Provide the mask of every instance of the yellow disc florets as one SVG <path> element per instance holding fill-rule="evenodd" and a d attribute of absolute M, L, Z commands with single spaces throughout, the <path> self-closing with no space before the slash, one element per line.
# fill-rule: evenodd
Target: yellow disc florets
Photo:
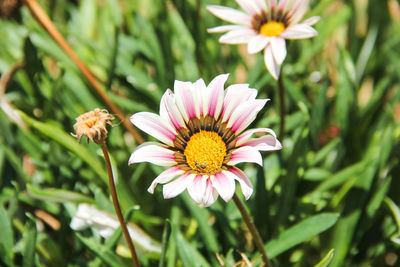
<path fill-rule="evenodd" d="M 191 136 L 184 151 L 187 163 L 192 169 L 200 173 L 209 173 L 217 170 L 222 167 L 223 162 L 226 155 L 226 145 L 222 138 L 215 132 L 205 131 L 201 131 Z"/>
<path fill-rule="evenodd" d="M 281 22 L 274 21 L 270 21 L 265 23 L 260 27 L 259 33 L 263 35 L 271 37 L 274 36 L 279 36 L 285 29 L 285 27 L 283 23 Z"/>

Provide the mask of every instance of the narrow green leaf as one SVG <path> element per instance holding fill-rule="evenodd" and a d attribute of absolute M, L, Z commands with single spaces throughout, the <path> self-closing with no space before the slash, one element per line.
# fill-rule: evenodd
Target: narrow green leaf
<path fill-rule="evenodd" d="M 335 249 L 332 248 L 324 257 L 319 263 L 314 266 L 315 267 L 327 267 L 331 261 L 333 257 Z"/>
<path fill-rule="evenodd" d="M 1 231 L 0 246 L 0 257 L 1 255 L 3 259 L 10 267 L 11 265 L 13 256 L 13 252 L 12 249 L 14 245 L 13 230 L 11 226 L 10 220 L 7 212 L 3 206 L 1 202 L 0 205 L 0 227 Z"/>
<path fill-rule="evenodd" d="M 34 217 L 30 214 L 26 214 L 29 218 L 26 224 L 25 223 L 24 234 L 24 241 L 23 262 L 22 266 L 25 267 L 31 267 L 35 266 L 35 262 L 36 240 L 37 236 L 36 223 Z"/>
<path fill-rule="evenodd" d="M 92 199 L 88 197 L 78 193 L 66 190 L 60 189 L 49 188 L 45 189 L 39 189 L 34 187 L 30 184 L 27 184 L 27 191 L 29 195 L 30 196 L 34 198 L 44 200 L 56 202 L 64 202 L 83 203 L 81 202 L 89 203 L 93 203 L 96 202 Z"/>
<path fill-rule="evenodd" d="M 171 225 L 169 221 L 167 220 L 166 219 L 164 226 L 162 237 L 162 249 L 159 262 L 159 267 L 164 267 L 165 265 L 165 258 L 167 250 L 171 232 Z"/>
<path fill-rule="evenodd" d="M 317 235 L 333 226 L 339 218 L 339 215 L 335 213 L 322 213 L 306 219 L 295 225 L 291 227 L 279 235 L 277 239 L 271 240 L 265 247 L 269 257 L 273 258 L 293 247 L 301 243 L 306 241 L 316 235 Z"/>

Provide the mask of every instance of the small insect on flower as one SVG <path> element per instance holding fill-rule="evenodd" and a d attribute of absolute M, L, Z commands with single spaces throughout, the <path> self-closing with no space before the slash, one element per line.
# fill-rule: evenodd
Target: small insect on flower
<path fill-rule="evenodd" d="M 227 32 L 219 38 L 220 43 L 233 44 L 237 44 L 248 43 L 248 52 L 251 54 L 257 53 L 264 49 L 264 57 L 265 65 L 275 80 L 279 78 L 281 66 L 287 54 L 285 39 L 303 39 L 313 37 L 317 35 L 317 31 L 311 26 L 320 20 L 318 16 L 312 17 L 300 23 L 309 6 L 309 0 L 235 0 L 246 13 L 228 7 L 212 5 L 206 7 L 210 12 L 221 19 L 238 25 L 225 25 L 209 29 L 208 32 L 213 33 L 218 33 Z"/>
<path fill-rule="evenodd" d="M 215 77 L 207 87 L 201 78 L 196 83 L 175 81 L 174 87 L 175 95 L 169 88 L 162 97 L 160 107 L 160 115 L 147 112 L 140 112 L 131 116 L 131 122 L 137 127 L 161 141 L 163 143 L 148 142 L 136 147 L 129 160 L 129 164 L 143 162 L 148 162 L 162 166 L 172 166 L 157 177 L 147 190 L 152 194 L 157 184 L 164 184 L 163 191 L 164 198 L 171 198 L 177 196 L 186 189 L 193 200 L 203 206 L 208 206 L 214 203 L 219 195 L 227 202 L 231 199 L 235 191 L 235 180 L 239 182 L 245 198 L 249 198 L 253 190 L 252 185 L 246 175 L 233 165 L 243 162 L 251 162 L 262 165 L 262 157 L 259 151 L 280 150 L 282 147 L 273 130 L 266 128 L 258 128 L 243 132 L 252 122 L 269 99 L 256 99 L 257 90 L 249 88 L 249 84 L 233 84 L 224 91 L 224 84 L 228 77 L 228 73 Z M 251 138 L 254 133 L 264 133 L 268 134 L 257 138 Z"/>
<path fill-rule="evenodd" d="M 72 134 L 72 136 L 76 137 L 80 143 L 82 136 L 87 136 L 87 143 L 90 140 L 98 144 L 100 144 L 107 138 L 108 132 L 106 128 L 106 124 L 113 126 L 111 122 L 114 118 L 114 116 L 108 113 L 108 111 L 104 109 L 100 109 L 96 108 L 95 110 L 85 113 L 76 118 L 76 122 L 73 127 L 74 127 L 76 134 Z"/>

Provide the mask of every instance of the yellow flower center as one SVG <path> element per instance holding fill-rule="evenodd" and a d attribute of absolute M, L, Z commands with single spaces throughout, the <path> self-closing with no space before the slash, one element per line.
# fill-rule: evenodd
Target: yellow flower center
<path fill-rule="evenodd" d="M 275 21 L 270 21 L 268 22 L 263 24 L 260 28 L 259 33 L 263 35 L 271 37 L 274 36 L 279 36 L 285 29 L 284 23 Z"/>
<path fill-rule="evenodd" d="M 226 155 L 226 144 L 222 139 L 216 132 L 204 131 L 200 131 L 192 136 L 188 142 L 186 147 L 184 151 L 184 154 L 186 157 L 187 164 L 194 170 L 200 173 L 209 173 L 220 168 L 223 164 L 224 158 Z"/>

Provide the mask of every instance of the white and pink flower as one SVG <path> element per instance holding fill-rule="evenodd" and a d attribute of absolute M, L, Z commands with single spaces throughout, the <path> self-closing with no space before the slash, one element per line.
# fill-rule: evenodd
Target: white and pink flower
<path fill-rule="evenodd" d="M 253 121 L 269 99 L 256 99 L 257 90 L 249 88 L 248 84 L 235 84 L 223 89 L 229 74 L 222 74 L 213 79 L 207 87 L 202 78 L 193 83 L 189 82 L 175 81 L 174 87 L 175 95 L 169 88 L 161 99 L 160 108 L 160 115 L 147 112 L 140 112 L 131 116 L 131 121 L 134 125 L 163 143 L 147 142 L 137 147 L 132 154 L 129 160 L 129 164 L 143 162 L 149 162 L 157 165 L 170 167 L 154 179 L 148 190 L 152 194 L 157 184 L 163 184 L 163 192 L 164 198 L 172 198 L 180 194 L 186 189 L 193 200 L 203 206 L 209 206 L 214 203 L 219 195 L 227 202 L 231 199 L 235 191 L 235 180 L 239 182 L 242 192 L 247 200 L 253 192 L 252 184 L 243 172 L 234 166 L 242 162 L 253 162 L 262 166 L 262 157 L 259 151 L 267 151 L 278 150 L 282 148 L 273 130 L 266 128 L 260 128 L 244 131 Z M 253 134 L 264 134 L 262 137 L 253 138 Z"/>
<path fill-rule="evenodd" d="M 264 59 L 266 67 L 274 78 L 278 79 L 280 72 L 281 66 L 287 54 L 285 39 L 302 39 L 314 37 L 319 33 L 311 26 L 318 22 L 319 17 L 315 16 L 301 22 L 300 21 L 308 9 L 310 0 L 235 0 L 245 12 L 239 11 L 228 7 L 212 5 L 207 7 L 210 12 L 221 19 L 237 25 L 224 25 L 207 30 L 212 33 L 216 33 L 227 32 L 219 38 L 220 43 L 233 44 L 237 44 L 248 43 L 248 52 L 251 54 L 257 53 L 264 49 Z"/>

